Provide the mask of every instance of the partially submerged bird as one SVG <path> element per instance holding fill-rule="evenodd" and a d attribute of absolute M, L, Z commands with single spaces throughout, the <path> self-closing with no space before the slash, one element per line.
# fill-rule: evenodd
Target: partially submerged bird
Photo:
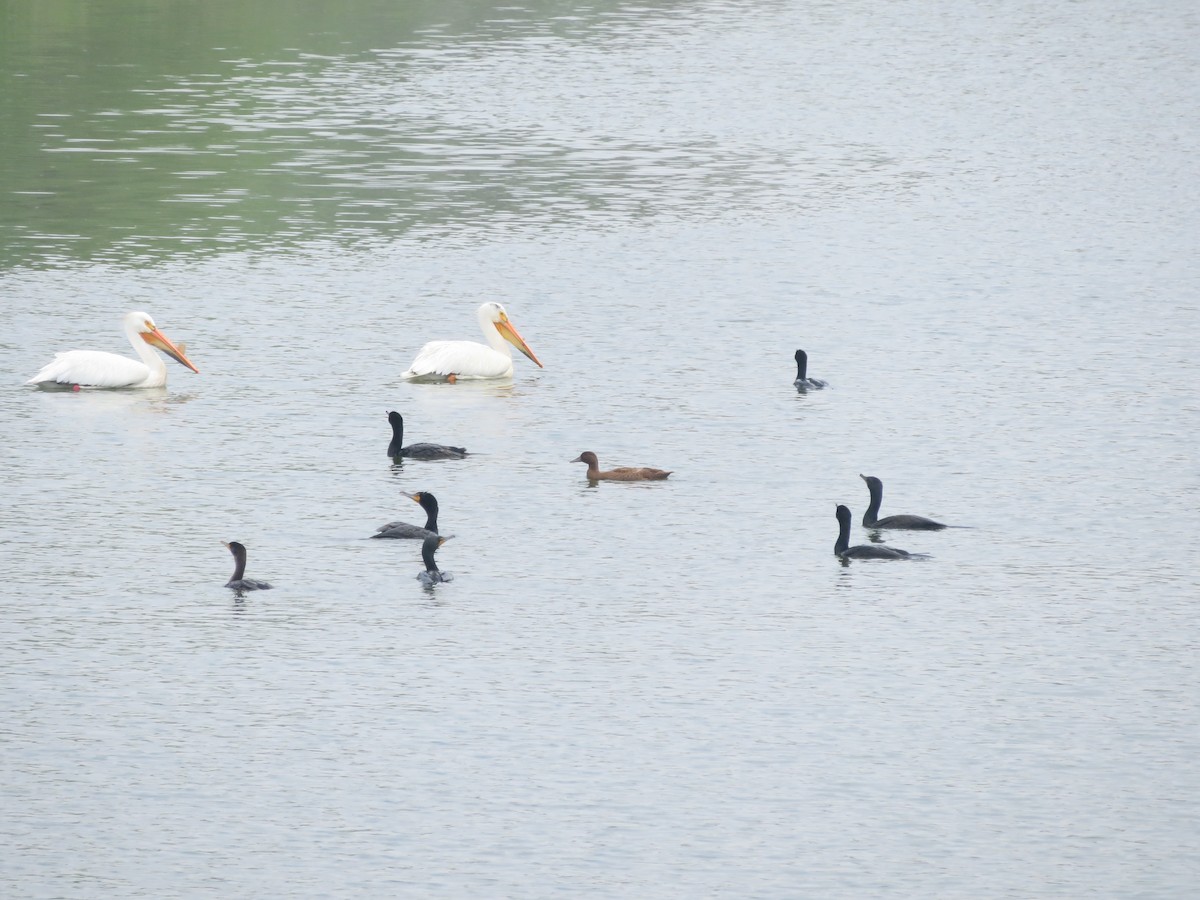
<path fill-rule="evenodd" d="M 235 570 L 230 580 L 226 583 L 226 587 L 240 591 L 264 590 L 271 589 L 272 585 L 266 582 L 244 577 L 247 556 L 245 546 L 239 542 L 222 542 L 235 558 Z"/>
<path fill-rule="evenodd" d="M 26 383 L 42 386 L 65 385 L 77 389 L 84 387 L 107 388 L 156 388 L 166 385 L 167 373 L 164 362 L 151 348 L 156 347 L 181 364 L 198 373 L 197 369 L 185 355 L 183 344 L 175 345 L 157 328 L 152 318 L 143 311 L 130 311 L 123 318 L 123 329 L 141 362 L 109 352 L 80 350 L 59 353 Z"/>
<path fill-rule="evenodd" d="M 825 388 L 829 382 L 806 377 L 807 363 L 807 355 L 804 350 L 798 349 L 795 353 L 795 359 L 797 366 L 797 377 L 794 383 L 795 387 L 800 391 Z"/>
<path fill-rule="evenodd" d="M 440 536 L 434 535 L 424 539 L 422 546 L 422 558 L 426 568 L 416 576 L 423 584 L 428 585 L 451 581 L 454 577 L 452 573 L 440 571 L 437 566 L 434 554 L 447 540 L 451 539 L 455 535 Z"/>
<path fill-rule="evenodd" d="M 880 478 L 859 474 L 866 483 L 870 493 L 870 504 L 863 516 L 862 525 L 867 528 L 878 529 L 941 530 L 947 528 L 945 524 L 920 516 L 907 514 L 893 515 L 879 520 L 878 514 L 882 499 L 883 487 Z"/>
<path fill-rule="evenodd" d="M 416 502 L 427 512 L 427 520 L 424 528 L 404 522 L 396 521 L 380 526 L 371 538 L 424 539 L 437 536 L 438 524 L 438 502 L 432 493 L 426 492 L 406 493 L 402 494 Z"/>
<path fill-rule="evenodd" d="M 851 525 L 851 512 L 845 505 L 837 505 L 836 514 L 839 525 L 839 535 L 835 544 L 835 555 L 843 559 L 905 559 L 920 558 L 923 554 L 912 554 L 906 551 L 880 544 L 868 544 L 849 546 L 849 536 Z"/>
<path fill-rule="evenodd" d="M 407 458 L 427 460 L 442 459 L 462 459 L 468 454 L 464 448 L 431 443 L 418 443 L 403 447 L 403 417 L 397 411 L 389 411 L 387 415 L 393 431 L 393 436 L 388 449 L 388 456 L 394 458 Z"/>
<path fill-rule="evenodd" d="M 425 343 L 408 369 L 401 377 L 408 380 L 445 381 L 453 382 L 462 379 L 496 379 L 512 377 L 513 363 L 510 344 L 519 350 L 539 367 L 543 366 L 510 321 L 504 307 L 496 302 L 487 302 L 477 309 L 477 320 L 488 346 L 470 341 L 436 341 Z"/>
<path fill-rule="evenodd" d="M 632 481 L 655 480 L 664 480 L 673 472 L 649 467 L 620 467 L 605 471 L 599 469 L 597 456 L 594 452 L 586 451 L 571 462 L 584 462 L 588 465 L 587 478 L 592 481 L 601 480 Z"/>

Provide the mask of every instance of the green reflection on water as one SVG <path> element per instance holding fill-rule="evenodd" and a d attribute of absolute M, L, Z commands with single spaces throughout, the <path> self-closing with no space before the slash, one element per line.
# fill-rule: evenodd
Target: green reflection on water
<path fill-rule="evenodd" d="M 737 103 L 723 129 L 733 139 L 722 143 L 692 107 L 712 103 L 706 68 L 666 93 L 660 75 L 643 61 L 657 60 L 696 10 L 669 0 L 599 0 L 584 7 L 568 0 L 533 0 L 517 8 L 486 3 L 268 0 L 256 3 L 161 0 L 99 4 L 60 1 L 0 2 L 0 268 L 43 268 L 92 261 L 136 266 L 175 256 L 267 249 L 277 253 L 317 244 L 357 250 L 396 240 L 561 228 L 586 219 L 592 229 L 668 213 L 696 218 L 715 217 L 734 205 L 772 202 L 778 178 L 796 163 L 742 139 Z M 676 63 L 694 64 L 686 51 L 676 51 Z"/>
<path fill-rule="evenodd" d="M 299 238 L 312 233 L 318 223 L 287 208 L 300 185 L 271 168 L 290 154 L 282 133 L 272 133 L 274 144 L 249 145 L 215 114 L 223 91 L 249 79 L 300 82 L 337 58 L 411 40 L 416 32 L 444 22 L 461 6 L 434 4 L 281 2 L 126 2 L 101 4 L 41 0 L 0 6 L 0 133 L 5 137 L 0 163 L 0 263 L 7 266 L 104 257 L 133 261 L 196 248 L 246 243 L 270 235 Z M 245 103 L 253 99 L 242 91 L 232 102 Z M 297 126 L 307 143 L 312 140 L 309 129 Z"/>
<path fill-rule="evenodd" d="M 343 242 L 406 231 L 421 222 L 467 215 L 466 204 L 505 205 L 504 193 L 488 182 L 485 165 L 464 165 L 453 179 L 469 198 L 442 184 L 434 194 L 414 174 L 445 154 L 447 140 L 465 153 L 480 136 L 469 132 L 431 137 L 419 121 L 398 126 L 377 83 L 358 93 L 354 71 L 395 49 L 481 42 L 555 18 L 555 4 L 532 4 L 497 21 L 493 4 L 433 2 L 171 2 L 163 0 L 98 4 L 67 0 L 29 2 L 0 2 L 0 110 L 0 267 L 42 266 L 96 259 L 134 264 L 175 254 L 335 239 Z M 392 60 L 382 79 L 403 82 L 406 60 Z M 386 177 L 353 177 L 346 172 L 365 159 L 368 176 L 382 171 Z"/>

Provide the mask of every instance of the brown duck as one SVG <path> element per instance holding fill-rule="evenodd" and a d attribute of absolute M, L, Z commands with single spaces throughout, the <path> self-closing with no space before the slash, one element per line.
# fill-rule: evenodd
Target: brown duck
<path fill-rule="evenodd" d="M 620 467 L 605 471 L 599 469 L 597 456 L 594 452 L 586 451 L 571 462 L 584 462 L 588 465 L 587 478 L 592 481 L 601 480 L 634 481 L 651 480 L 665 480 L 672 472 L 655 468 L 645 467 Z"/>

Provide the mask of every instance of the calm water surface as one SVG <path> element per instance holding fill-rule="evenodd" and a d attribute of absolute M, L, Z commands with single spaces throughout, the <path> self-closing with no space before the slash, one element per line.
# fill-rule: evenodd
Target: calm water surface
<path fill-rule="evenodd" d="M 303 4 L 127 4 L 109 16 L 63 2 L 1 5 L 0 426 L 3 780 L 0 886 L 5 896 L 1189 897 L 1200 877 L 1200 716 L 1197 711 L 1198 368 L 1197 14 L 1190 4 L 687 3 L 386 4 L 358 1 L 328 11 Z M 59 349 L 127 352 L 118 317 L 144 307 L 201 368 L 197 376 L 172 363 L 164 391 L 47 393 L 20 385 Z M 476 338 L 475 306 L 500 299 L 547 368 L 519 359 L 510 384 L 409 385 L 397 378 L 427 338 Z M 867 497 L 859 472 L 884 478 L 884 513 L 915 512 L 970 528 L 887 536 L 928 561 L 842 565 L 832 556 L 837 502 L 861 516 Z M 400 491 L 436 493 L 453 583 L 422 589 L 416 543 L 367 540 L 379 523 L 422 514 Z M 402 410 L 410 438 L 467 445 L 465 462 L 391 464 L 386 410 Z M 573 457 L 590 448 L 606 463 L 674 469 L 668 483 L 588 485 Z M 249 572 L 277 589 L 239 599 L 225 589 L 232 538 L 249 546 Z M 797 346 L 831 389 L 802 396 L 791 387 Z"/>

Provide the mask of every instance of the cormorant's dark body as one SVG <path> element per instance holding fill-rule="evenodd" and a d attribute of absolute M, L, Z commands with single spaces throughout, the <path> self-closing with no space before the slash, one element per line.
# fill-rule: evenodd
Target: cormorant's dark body
<path fill-rule="evenodd" d="M 388 414 L 389 421 L 393 430 L 393 436 L 388 449 L 388 456 L 394 458 L 406 458 L 426 460 L 445 459 L 462 459 L 468 454 L 464 448 L 431 443 L 422 443 L 412 444 L 407 447 L 403 447 L 403 417 L 397 412 L 391 410 Z"/>
<path fill-rule="evenodd" d="M 419 504 L 427 512 L 427 521 L 423 528 L 412 524 L 396 521 L 380 526 L 371 538 L 419 539 L 423 540 L 430 537 L 436 537 L 438 532 L 438 503 L 434 495 L 428 492 L 420 492 L 405 495 Z"/>
<path fill-rule="evenodd" d="M 867 484 L 870 494 L 870 504 L 864 514 L 862 522 L 864 527 L 874 529 L 943 530 L 946 525 L 921 516 L 906 514 L 894 515 L 879 519 L 878 514 L 882 499 L 883 488 L 881 480 L 874 476 L 859 475 Z"/>

